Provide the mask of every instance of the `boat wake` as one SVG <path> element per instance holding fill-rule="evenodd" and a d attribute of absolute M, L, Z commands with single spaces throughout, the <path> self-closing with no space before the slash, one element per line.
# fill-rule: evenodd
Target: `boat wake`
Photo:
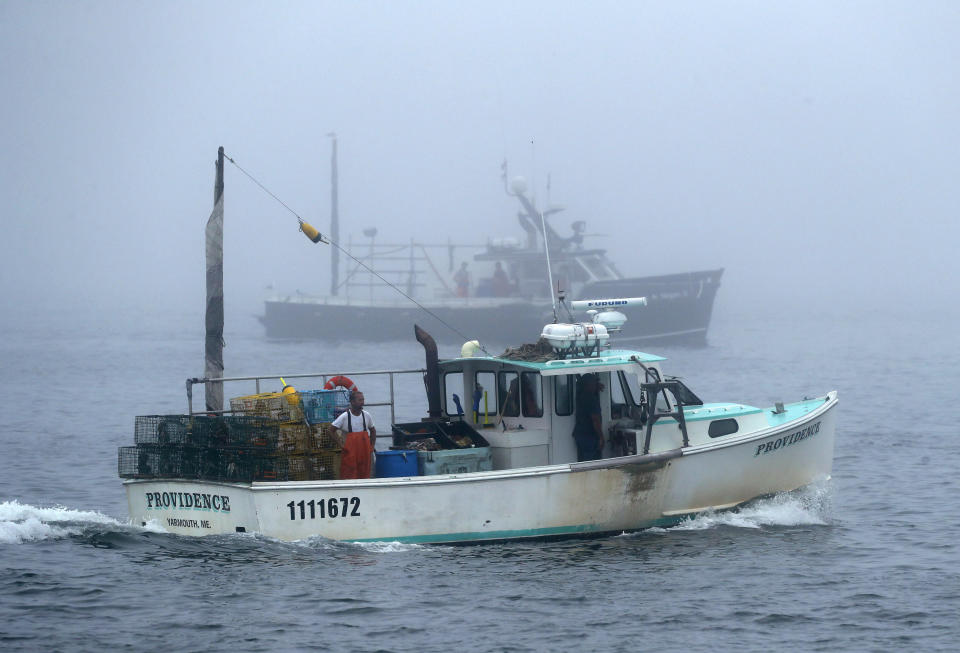
<path fill-rule="evenodd" d="M 783 526 L 828 525 L 829 519 L 831 495 L 828 482 L 823 482 L 810 485 L 792 492 L 780 493 L 773 496 L 755 500 L 735 509 L 727 511 L 709 511 L 687 519 L 667 530 L 674 531 L 690 531 L 705 530 L 725 526 L 729 527 L 758 529 L 767 526 Z"/>
<path fill-rule="evenodd" d="M 106 530 L 120 532 L 163 532 L 161 528 L 148 526 L 144 527 L 135 527 L 128 522 L 115 519 L 96 511 L 77 510 L 62 506 L 38 507 L 13 501 L 0 502 L 0 544 L 17 544 L 53 540 L 86 535 L 92 532 Z"/>
<path fill-rule="evenodd" d="M 420 550 L 427 548 L 423 545 L 393 541 L 394 542 L 364 542 L 352 543 L 352 545 L 360 548 L 366 551 L 374 553 L 396 553 Z"/>
<path fill-rule="evenodd" d="M 291 542 L 285 544 L 319 550 L 330 550 L 347 552 L 359 550 L 371 553 L 398 553 L 424 549 L 429 547 L 418 544 L 395 541 L 362 542 L 336 541 L 320 536 L 313 536 L 308 538 Z"/>

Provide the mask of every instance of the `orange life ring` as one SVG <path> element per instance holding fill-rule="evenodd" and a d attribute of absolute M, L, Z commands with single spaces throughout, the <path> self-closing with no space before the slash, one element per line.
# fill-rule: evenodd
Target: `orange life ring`
<path fill-rule="evenodd" d="M 324 389 L 331 390 L 338 386 L 345 388 L 350 391 L 357 391 L 358 387 L 352 380 L 347 377 L 342 375 L 338 375 L 333 377 L 326 382 Z"/>

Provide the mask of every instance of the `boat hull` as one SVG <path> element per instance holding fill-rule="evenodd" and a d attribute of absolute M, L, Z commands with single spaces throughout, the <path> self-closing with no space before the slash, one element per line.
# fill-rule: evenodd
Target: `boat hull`
<path fill-rule="evenodd" d="M 648 306 L 626 311 L 631 319 L 618 338 L 618 343 L 671 344 L 679 343 L 697 345 L 705 343 L 715 297 L 723 269 L 691 273 L 620 280 L 591 285 L 579 292 L 582 297 L 643 296 L 648 297 Z M 413 303 L 371 302 L 356 298 L 296 296 L 271 299 L 265 302 L 265 312 L 262 320 L 269 338 L 298 338 L 372 340 L 409 339 L 410 324 L 417 322 L 428 324 L 432 318 Z M 554 321 L 550 300 L 477 297 L 472 298 L 452 298 L 438 302 L 422 302 L 436 318 L 460 331 L 462 335 L 448 328 L 433 328 L 437 340 L 459 344 L 465 337 L 488 343 L 522 342 L 539 333 L 544 324 Z"/>
<path fill-rule="evenodd" d="M 288 541 L 320 536 L 331 540 L 436 543 L 505 540 L 624 532 L 671 523 L 705 510 L 730 508 L 761 496 L 792 490 L 830 476 L 833 458 L 835 393 L 829 394 L 820 408 L 793 422 L 729 440 L 648 455 L 533 468 L 454 475 L 356 480 L 237 484 L 174 480 L 129 480 L 125 482 L 131 518 L 135 523 L 153 522 L 171 533 L 196 535 L 253 532 Z"/>

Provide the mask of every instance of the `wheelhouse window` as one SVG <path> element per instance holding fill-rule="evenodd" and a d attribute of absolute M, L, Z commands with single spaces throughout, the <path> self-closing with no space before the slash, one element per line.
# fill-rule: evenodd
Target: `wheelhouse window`
<path fill-rule="evenodd" d="M 496 390 L 496 376 L 494 372 L 487 371 L 485 372 L 477 372 L 475 378 L 475 392 L 472 404 L 475 408 L 477 412 L 476 421 L 482 420 L 484 415 L 497 415 L 498 411 L 498 396 Z"/>
<path fill-rule="evenodd" d="M 609 279 L 613 277 L 613 275 L 599 256 L 592 255 L 583 257 L 581 260 L 584 265 L 596 279 Z"/>
<path fill-rule="evenodd" d="M 498 403 L 501 408 L 501 415 L 508 417 L 516 417 L 520 415 L 520 399 L 519 376 L 516 372 L 506 371 L 502 371 L 498 373 L 498 384 L 497 382 L 499 401 Z"/>
<path fill-rule="evenodd" d="M 618 419 L 629 415 L 629 406 L 636 403 L 632 402 L 631 390 L 628 384 L 627 376 L 623 371 L 619 371 L 614 374 L 608 375 L 611 377 L 609 381 L 611 408 L 611 418 Z"/>
<path fill-rule="evenodd" d="M 523 415 L 526 417 L 543 417 L 542 384 L 540 374 L 535 372 L 523 372 L 521 375 L 521 402 Z"/>
<path fill-rule="evenodd" d="M 641 386 L 641 379 L 636 373 L 628 372 L 620 372 L 623 381 L 625 386 L 625 393 L 628 394 L 630 401 L 633 405 L 639 405 L 643 397 L 643 392 Z M 640 373 L 642 374 L 642 369 Z"/>
<path fill-rule="evenodd" d="M 735 433 L 738 431 L 738 423 L 736 419 L 728 418 L 730 419 L 713 420 L 708 427 L 708 434 L 710 438 L 715 438 Z"/>
<path fill-rule="evenodd" d="M 463 407 L 464 401 L 464 385 L 462 372 L 451 372 L 444 374 L 444 380 L 443 378 L 445 403 L 445 411 L 448 416 L 458 416 L 462 412 L 457 408 L 455 397 L 459 400 L 464 412 L 469 408 L 469 403 L 467 407 Z"/>
<path fill-rule="evenodd" d="M 574 409 L 574 389 L 576 378 L 574 375 L 562 375 L 553 377 L 554 381 L 555 396 L 554 400 L 555 412 L 557 416 L 568 416 L 572 414 Z"/>

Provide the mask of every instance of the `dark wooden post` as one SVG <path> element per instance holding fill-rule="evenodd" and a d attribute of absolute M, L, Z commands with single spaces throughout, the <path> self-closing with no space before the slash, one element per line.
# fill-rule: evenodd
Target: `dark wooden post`
<path fill-rule="evenodd" d="M 206 226 L 206 278 L 207 296 L 205 322 L 205 378 L 222 378 L 224 369 L 222 352 L 223 348 L 224 303 L 223 290 L 223 226 L 224 150 L 222 146 L 218 150 L 214 196 L 214 207 Z M 206 411 L 223 411 L 223 390 L 222 383 L 206 383 L 205 388 Z"/>

